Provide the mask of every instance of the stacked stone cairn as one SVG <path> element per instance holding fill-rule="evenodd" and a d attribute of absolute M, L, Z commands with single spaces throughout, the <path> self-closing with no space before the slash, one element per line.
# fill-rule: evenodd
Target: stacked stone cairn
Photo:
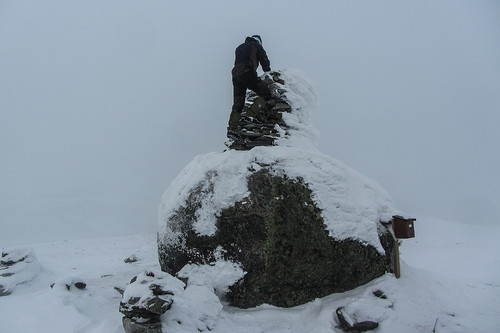
<path fill-rule="evenodd" d="M 284 87 L 284 82 L 280 77 L 280 72 L 275 71 L 265 75 L 262 81 L 268 87 L 273 97 L 267 101 L 250 90 L 247 91 L 246 100 L 240 121 L 240 126 L 237 133 L 228 134 L 228 140 L 225 145 L 230 149 L 241 150 L 249 150 L 254 147 L 259 146 L 271 146 L 275 145 L 275 140 L 280 137 L 280 132 L 288 127 L 282 118 L 282 113 L 293 111 L 285 96 L 286 90 Z"/>
<path fill-rule="evenodd" d="M 150 270 L 143 273 L 133 278 L 125 290 L 121 291 L 122 295 L 119 310 L 125 316 L 121 319 L 126 333 L 162 333 L 160 316 L 170 309 L 174 301 L 174 296 L 180 293 L 184 290 L 185 284 L 181 281 L 163 272 Z"/>

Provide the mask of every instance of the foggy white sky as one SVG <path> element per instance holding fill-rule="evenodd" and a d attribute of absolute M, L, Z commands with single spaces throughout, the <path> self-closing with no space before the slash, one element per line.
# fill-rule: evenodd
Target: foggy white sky
<path fill-rule="evenodd" d="M 80 1 L 5 1 L 0 2 L 0 127 L 0 223 L 3 227 L 13 224 L 28 226 L 55 223 L 71 228 L 71 223 L 92 225 L 126 204 L 128 220 L 115 221 L 116 228 L 151 231 L 156 229 L 156 210 L 164 190 L 182 168 L 198 154 L 224 150 L 225 130 L 232 101 L 230 73 L 235 48 L 247 35 L 261 34 L 273 69 L 296 68 L 308 74 L 319 86 L 320 104 L 313 112 L 313 123 L 321 135 L 320 149 L 380 183 L 392 195 L 398 208 L 409 214 L 421 214 L 476 223 L 499 223 L 500 153 L 500 1 L 307 1 L 255 1 L 250 4 L 233 1 Z M 92 197 L 92 203 L 84 202 L 79 208 L 86 219 L 65 220 L 71 213 L 43 219 L 40 215 L 57 212 L 57 198 Z M 39 197 L 53 197 L 47 208 Z"/>

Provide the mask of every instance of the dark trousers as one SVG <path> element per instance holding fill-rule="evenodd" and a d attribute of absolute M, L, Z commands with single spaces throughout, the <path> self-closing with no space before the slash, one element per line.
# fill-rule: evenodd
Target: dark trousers
<path fill-rule="evenodd" d="M 261 80 L 257 75 L 257 73 L 250 67 L 244 66 L 246 67 L 235 67 L 232 72 L 233 92 L 233 105 L 228 126 L 231 128 L 238 127 L 240 116 L 244 106 L 246 95 L 246 90 L 249 89 L 253 91 L 258 95 L 262 97 L 267 101 L 271 98 L 271 93 L 269 89 Z"/>

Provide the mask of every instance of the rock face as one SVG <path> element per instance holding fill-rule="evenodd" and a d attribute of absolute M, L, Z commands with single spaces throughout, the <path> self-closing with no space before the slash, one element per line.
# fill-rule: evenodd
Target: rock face
<path fill-rule="evenodd" d="M 308 104 L 312 100 L 311 85 L 301 80 L 300 76 L 288 73 L 283 73 L 272 80 L 280 79 L 281 99 L 289 108 L 278 117 L 283 124 L 275 124 L 276 135 L 270 145 L 256 145 L 252 148 L 234 140 L 233 148 L 222 153 L 212 153 L 199 156 L 185 168 L 164 194 L 161 206 L 158 239 L 159 258 L 162 271 L 175 275 L 188 264 L 211 265 L 221 260 L 237 263 L 245 273 L 236 283 L 232 282 L 224 296 L 232 306 L 247 308 L 266 303 L 283 307 L 295 306 L 335 292 L 342 292 L 359 286 L 391 270 L 392 234 L 380 223 L 389 221 L 396 212 L 389 196 L 378 185 L 341 163 L 322 154 L 313 147 L 314 130 L 308 125 Z"/>

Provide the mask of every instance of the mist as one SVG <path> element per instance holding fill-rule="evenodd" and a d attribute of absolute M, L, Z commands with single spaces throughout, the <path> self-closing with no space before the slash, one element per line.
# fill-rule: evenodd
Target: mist
<path fill-rule="evenodd" d="M 249 35 L 260 34 L 273 69 L 296 68 L 307 74 L 317 84 L 320 101 L 311 118 L 320 133 L 319 149 L 380 183 L 393 198 L 398 208 L 409 215 L 426 215 L 474 224 L 498 224 L 500 217 L 500 157 L 497 146 L 500 141 L 500 6 L 497 1 L 311 1 L 304 3 L 284 1 L 241 3 L 230 1 L 201 2 L 128 1 L 11 1 L 0 2 L 0 213 L 1 241 L 49 240 L 60 237 L 72 238 L 110 234 L 129 234 L 156 231 L 157 210 L 163 191 L 189 161 L 199 154 L 224 150 L 225 133 L 232 101 L 231 71 L 235 48 Z"/>

